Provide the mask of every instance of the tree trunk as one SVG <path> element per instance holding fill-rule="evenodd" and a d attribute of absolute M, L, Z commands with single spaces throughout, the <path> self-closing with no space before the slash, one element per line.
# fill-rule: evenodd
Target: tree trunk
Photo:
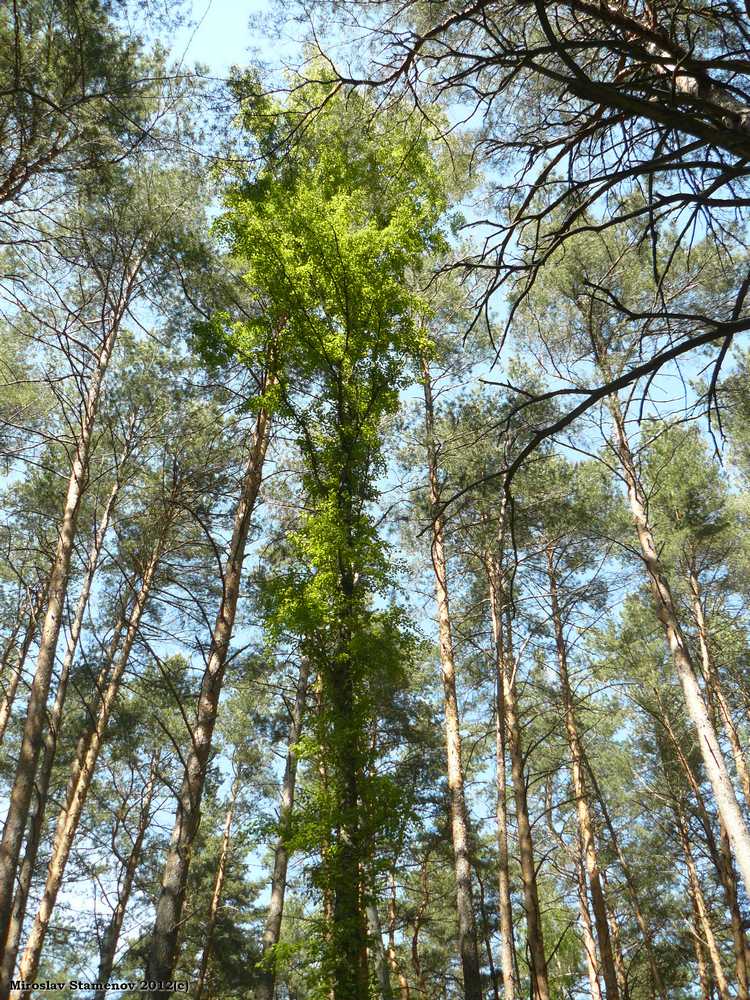
<path fill-rule="evenodd" d="M 644 915 L 634 877 L 621 849 L 619 838 L 615 830 L 603 795 L 593 770 L 586 756 L 585 750 L 582 746 L 583 761 L 601 810 L 605 825 L 608 831 L 611 844 L 623 873 L 638 927 L 645 945 L 649 966 L 653 992 L 663 1000 L 667 1000 L 665 985 L 656 961 L 653 944 L 653 935 Z"/>
<path fill-rule="evenodd" d="M 608 921 L 618 985 L 623 1000 L 629 1000 L 629 992 L 627 972 L 622 945 L 619 922 L 615 908 L 611 905 L 608 909 Z M 613 898 L 608 893 L 608 883 L 605 869 L 601 872 L 602 886 L 605 897 Z"/>
<path fill-rule="evenodd" d="M 575 865 L 582 933 L 591 1000 L 603 1000 L 599 979 L 599 966 L 597 956 L 586 883 L 585 864 L 582 847 L 579 839 L 580 853 Z"/>
<path fill-rule="evenodd" d="M 388 908 L 388 947 L 387 951 L 390 968 L 393 975 L 398 977 L 400 1000 L 410 1000 L 410 991 L 408 981 L 401 968 L 397 959 L 395 938 L 396 924 L 396 887 L 394 873 L 390 873 L 390 892 Z"/>
<path fill-rule="evenodd" d="M 565 725 L 570 753 L 571 777 L 576 806 L 578 824 L 591 894 L 596 932 L 607 1000 L 619 1000 L 619 989 L 610 935 L 606 903 L 602 887 L 592 819 L 584 777 L 581 743 L 575 713 L 567 663 L 567 650 L 559 601 L 554 548 L 548 544 L 546 548 L 547 574 L 550 587 L 550 597 L 564 712 Z"/>
<path fill-rule="evenodd" d="M 456 883 L 459 949 L 463 971 L 465 1000 L 482 1000 L 481 978 L 473 898 L 470 841 L 465 796 L 458 707 L 456 691 L 455 665 L 447 581 L 447 564 L 444 539 L 444 520 L 440 508 L 440 492 L 437 450 L 434 435 L 434 413 L 431 380 L 427 362 L 423 359 L 422 365 L 425 408 L 425 422 L 429 485 L 431 529 L 431 550 L 438 614 L 440 657 L 444 696 L 448 785 L 449 789 L 451 832 Z"/>
<path fill-rule="evenodd" d="M 295 702 L 292 708 L 285 769 L 282 782 L 279 812 L 279 834 L 274 851 L 274 859 L 270 898 L 262 942 L 261 972 L 255 994 L 256 1000 L 273 1000 L 275 984 L 275 957 L 273 950 L 280 940 L 286 885 L 288 854 L 286 843 L 293 811 L 297 764 L 296 745 L 301 736 L 309 673 L 309 662 L 304 656 L 300 663 Z"/>
<path fill-rule="evenodd" d="M 694 911 L 698 919 L 702 941 L 706 946 L 710 957 L 715 979 L 721 1000 L 730 1000 L 730 996 L 727 981 L 723 971 L 720 954 L 709 918 L 697 871 L 691 850 L 689 836 L 683 811 L 679 803 L 674 803 L 674 810 L 685 862 L 688 873 L 689 891 Z"/>
<path fill-rule="evenodd" d="M 11 676 L 8 684 L 4 689 L 2 703 L 0 707 L 0 746 L 2 744 L 9 721 L 11 717 L 12 709 L 28 652 L 35 636 L 43 599 L 43 592 L 38 592 L 28 603 L 28 610 L 29 616 L 26 629 L 11 670 Z M 4 668 L 10 661 L 10 655 L 14 649 L 15 639 L 20 629 L 22 619 L 19 614 L 19 621 L 10 639 L 3 656 L 3 664 Z"/>
<path fill-rule="evenodd" d="M 746 890 L 750 893 L 750 832 L 742 816 L 726 763 L 697 680 L 696 673 L 678 618 L 668 581 L 658 559 L 657 550 L 647 513 L 646 501 L 637 472 L 626 434 L 623 417 L 618 402 L 613 399 L 610 404 L 616 431 L 617 449 L 627 486 L 629 501 L 639 540 L 643 559 L 648 575 L 655 604 L 682 688 L 688 714 L 695 728 L 707 775 L 711 784 L 718 812 L 727 830 Z"/>
<path fill-rule="evenodd" d="M 479 902 L 482 931 L 482 936 L 493 989 L 493 994 L 494 1000 L 500 1000 L 499 991 L 498 975 L 493 956 L 490 930 L 485 900 L 484 887 L 480 872 L 477 870 L 475 873 L 479 890 Z"/>
<path fill-rule="evenodd" d="M 507 805 L 506 739 L 507 723 L 504 689 L 505 670 L 503 663 L 504 650 L 501 621 L 492 578 L 500 580 L 500 568 L 490 557 L 487 568 L 491 591 L 491 615 L 495 656 L 496 679 L 495 683 L 496 707 L 495 717 L 496 733 L 495 747 L 496 767 L 496 821 L 498 852 L 498 882 L 501 941 L 501 965 L 505 1000 L 516 1000 L 515 949 L 510 881 Z"/>
<path fill-rule="evenodd" d="M 718 673 L 715 668 L 708 641 L 708 631 L 705 619 L 698 577 L 693 569 L 689 574 L 689 583 L 691 591 L 694 617 L 699 637 L 702 664 L 710 708 L 713 701 L 717 707 L 723 727 L 731 747 L 737 773 L 739 779 L 746 805 L 750 808 L 750 772 L 740 738 L 724 693 Z"/>
<path fill-rule="evenodd" d="M 19 874 L 0 975 L 0 996 L 4 996 L 15 967 L 34 869 L 43 831 L 49 789 L 61 724 L 69 676 L 74 661 L 93 580 L 119 489 L 119 482 L 115 482 L 108 498 L 92 542 L 73 621 L 71 626 L 54 701 L 44 738 L 43 759 L 35 785 L 34 803 L 30 813 L 25 851 Z"/>
<path fill-rule="evenodd" d="M 510 608 L 506 606 L 506 622 L 507 647 L 503 637 L 502 616 L 503 601 L 501 576 L 491 571 L 488 582 L 491 612 L 496 645 L 500 684 L 502 688 L 502 701 L 508 734 L 508 747 L 511 763 L 511 774 L 517 822 L 519 849 L 528 945 L 531 962 L 532 995 L 538 1000 L 550 1000 L 549 982 L 538 896 L 532 833 L 529 815 L 523 746 L 517 705 Z"/>
<path fill-rule="evenodd" d="M 419 937 L 424 917 L 430 902 L 427 866 L 428 859 L 425 857 L 420 869 L 420 879 L 421 897 L 414 918 L 411 945 L 411 958 L 417 982 L 417 991 L 422 999 L 430 996 L 427 986 L 419 950 Z"/>
<path fill-rule="evenodd" d="M 738 1000 L 748 1000 L 748 977 L 747 946 L 737 892 L 737 884 L 728 836 L 723 824 L 719 818 L 720 838 L 720 846 L 717 844 L 712 825 L 698 781 L 681 747 L 667 715 L 664 713 L 661 720 L 695 798 L 697 813 L 706 839 L 707 847 L 723 889 L 726 905 L 730 915 L 738 990 Z"/>
<path fill-rule="evenodd" d="M 213 937 L 222 896 L 231 837 L 231 832 L 236 802 L 240 786 L 240 772 L 239 769 L 232 784 L 229 804 L 226 814 L 213 891 L 210 904 L 204 944 L 199 967 L 198 979 L 195 991 L 194 1000 L 201 1000 L 205 986 L 213 942 Z"/>
<path fill-rule="evenodd" d="M 203 676 L 194 725 L 169 848 L 167 854 L 156 913 L 150 954 L 147 963 L 146 980 L 166 981 L 172 980 L 177 956 L 177 943 L 192 848 L 200 822 L 200 807 L 227 658 L 233 631 L 247 537 L 261 482 L 263 465 L 269 437 L 269 418 L 265 409 L 261 409 L 257 417 L 249 458 L 243 480 L 242 493 L 235 513 L 232 538 L 223 577 L 222 597 L 211 639 L 210 651 Z M 166 999 L 171 995 L 166 991 L 157 991 L 152 996 Z"/>
<path fill-rule="evenodd" d="M 161 537 L 145 568 L 140 588 L 131 611 L 122 650 L 117 658 L 100 701 L 94 727 L 87 735 L 81 738 L 66 793 L 66 802 L 59 814 L 43 893 L 20 965 L 19 973 L 21 978 L 32 982 L 37 971 L 42 948 L 82 812 L 84 807 L 111 712 L 141 621 L 161 553 Z M 23 1000 L 29 995 L 24 993 Z"/>
<path fill-rule="evenodd" d="M 376 902 L 368 902 L 366 908 L 370 946 L 373 956 L 376 976 L 381 1000 L 393 1000 L 393 994 L 391 985 L 389 965 L 386 950 L 383 944 L 382 930 Z"/>
<path fill-rule="evenodd" d="M 35 674 L 32 682 L 19 758 L 10 795 L 10 802 L 0 845 L 0 963 L 2 963 L 12 912 L 14 888 L 20 852 L 31 801 L 39 756 L 42 748 L 47 701 L 54 668 L 81 502 L 88 482 L 90 446 L 104 378 L 114 347 L 120 323 L 125 311 L 126 300 L 121 300 L 106 332 L 96 359 L 95 367 L 83 405 L 82 418 L 68 483 L 56 550 L 52 564 L 46 596 L 46 609 L 42 625 Z"/>
<path fill-rule="evenodd" d="M 158 755 L 154 754 L 148 780 L 145 786 L 134 840 L 124 870 L 116 905 L 100 944 L 100 960 L 97 980 L 106 983 L 110 980 L 125 914 L 129 901 L 136 872 L 141 860 L 144 839 L 151 819 L 151 805 L 155 788 L 158 768 Z"/>

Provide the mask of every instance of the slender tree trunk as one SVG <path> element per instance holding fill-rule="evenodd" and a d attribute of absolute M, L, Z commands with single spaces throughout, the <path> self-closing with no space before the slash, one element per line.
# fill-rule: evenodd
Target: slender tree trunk
<path fill-rule="evenodd" d="M 729 705 L 724 694 L 718 673 L 715 668 L 709 646 L 708 633 L 703 607 L 699 582 L 696 572 L 692 569 L 689 574 L 689 583 L 691 591 L 694 617 L 698 632 L 703 670 L 709 697 L 709 708 L 712 701 L 716 704 L 723 727 L 731 747 L 737 773 L 739 779 L 746 805 L 750 808 L 750 772 L 739 734 L 735 725 Z"/>
<path fill-rule="evenodd" d="M 273 950 L 280 940 L 286 885 L 289 852 L 286 843 L 293 811 L 297 764 L 296 745 L 301 736 L 309 673 L 309 660 L 305 657 L 301 658 L 295 701 L 292 707 L 287 752 L 281 791 L 279 811 L 279 834 L 274 851 L 274 859 L 270 898 L 262 942 L 261 972 L 255 995 L 256 1000 L 273 1000 L 275 984 L 275 958 Z"/>
<path fill-rule="evenodd" d="M 68 639 L 54 701 L 45 735 L 42 762 L 35 784 L 33 805 L 30 813 L 25 851 L 19 874 L 0 975 L 0 996 L 4 996 L 15 967 L 35 864 L 43 830 L 50 783 L 54 764 L 69 676 L 74 660 L 94 577 L 111 516 L 119 490 L 120 482 L 115 482 L 109 495 L 92 541 L 82 585 Z"/>
<path fill-rule="evenodd" d="M 145 786 L 134 840 L 126 862 L 115 908 L 100 943 L 100 960 L 97 981 L 106 983 L 110 980 L 126 910 L 129 902 L 136 873 L 141 860 L 144 840 L 151 818 L 151 805 L 156 784 L 158 768 L 158 754 L 154 754 L 148 779 Z"/>
<path fill-rule="evenodd" d="M 603 1000 L 599 979 L 599 968 L 592 921 L 590 913 L 582 845 L 579 838 L 580 853 L 575 864 L 579 905 L 582 933 L 591 1000 Z"/>
<path fill-rule="evenodd" d="M 422 361 L 431 525 L 431 550 L 438 614 L 440 657 L 443 684 L 451 832 L 456 883 L 459 949 L 463 971 L 465 1000 L 482 1000 L 481 979 L 473 896 L 468 819 L 465 799 L 461 741 L 456 685 L 454 652 L 447 580 L 447 565 L 444 536 L 444 519 L 440 510 L 440 494 L 438 460 L 434 429 L 434 413 L 431 380 L 427 361 Z"/>
<path fill-rule="evenodd" d="M 713 990 L 709 976 L 701 934 L 700 923 L 700 918 L 695 901 L 691 892 L 691 904 L 693 916 L 693 923 L 690 932 L 698 970 L 698 975 L 702 1000 L 713 1000 Z"/>
<path fill-rule="evenodd" d="M 374 962 L 376 977 L 381 1000 L 393 1000 L 393 994 L 390 977 L 390 971 L 387 953 L 383 943 L 382 931 L 376 902 L 368 902 L 366 905 L 369 939 Z"/>
<path fill-rule="evenodd" d="M 679 804 L 675 803 L 674 810 L 685 862 L 688 874 L 689 890 L 694 911 L 697 916 L 702 941 L 706 946 L 710 957 L 715 979 L 721 1000 L 731 1000 L 726 978 L 722 967 L 719 949 L 710 922 L 704 897 L 702 891 L 698 874 L 692 854 L 688 832 L 683 810 Z"/>
<path fill-rule="evenodd" d="M 607 1000 L 619 1000 L 619 990 L 608 921 L 607 909 L 602 884 L 594 836 L 594 829 L 584 777 L 581 743 L 575 713 L 567 663 L 567 650 L 559 601 L 554 548 L 549 544 L 546 549 L 547 570 L 560 680 L 562 692 L 566 732 L 570 753 L 571 776 L 579 829 L 592 900 L 594 919 Z"/>
<path fill-rule="evenodd" d="M 400 1000 L 410 1000 L 410 991 L 408 981 L 401 968 L 397 959 L 395 938 L 396 926 L 396 886 L 394 874 L 390 872 L 390 891 L 388 909 L 388 947 L 387 951 L 390 968 L 393 975 L 398 979 Z"/>
<path fill-rule="evenodd" d="M 645 945 L 648 960 L 653 992 L 663 1000 L 667 1000 L 666 989 L 655 956 L 653 944 L 653 935 L 644 915 L 636 882 L 622 851 L 619 840 L 610 816 L 608 808 L 595 774 L 586 756 L 585 750 L 582 746 L 583 761 L 601 810 L 605 825 L 608 831 L 611 844 L 623 873 L 638 927 Z"/>
<path fill-rule="evenodd" d="M 213 891 L 209 910 L 203 949 L 199 966 L 198 979 L 195 991 L 194 1000 L 202 1000 L 213 944 L 213 938 L 223 890 L 231 838 L 231 832 L 237 798 L 240 786 L 240 771 L 238 770 L 232 785 L 229 804 L 226 814 Z"/>
<path fill-rule="evenodd" d="M 512 629 L 509 606 L 505 608 L 507 620 L 506 626 L 507 646 L 503 638 L 502 617 L 503 600 L 501 578 L 494 572 L 489 575 L 489 596 L 503 699 L 503 705 L 508 734 L 508 749 L 511 762 L 511 774 L 516 814 L 528 945 L 531 962 L 532 995 L 538 1000 L 550 1000 L 549 982 L 538 895 L 531 823 L 529 815 L 523 746 L 516 696 Z"/>
<path fill-rule="evenodd" d="M 738 899 L 737 882 L 728 834 L 720 821 L 720 866 L 719 875 L 729 910 L 735 961 L 735 970 L 738 988 L 737 1000 L 748 1000 L 748 953 L 747 940 Z"/>
<path fill-rule="evenodd" d="M 608 921 L 618 985 L 623 1000 L 629 1000 L 629 992 L 627 972 L 622 945 L 619 922 L 614 907 L 610 906 L 608 910 Z M 606 872 L 602 870 L 602 886 L 606 899 L 609 895 Z"/>
<path fill-rule="evenodd" d="M 22 842 L 30 807 L 39 756 L 42 748 L 47 701 L 54 668 L 81 502 L 88 482 L 91 441 L 103 383 L 127 300 L 121 299 L 117 311 L 113 314 L 96 359 L 95 367 L 83 405 L 82 418 L 69 478 L 55 555 L 53 559 L 46 596 L 46 609 L 41 630 L 36 668 L 31 688 L 19 757 L 10 795 L 10 802 L 0 845 L 0 963 L 2 963 L 12 911 L 14 888 Z"/>
<path fill-rule="evenodd" d="M 12 709 L 25 662 L 36 632 L 43 599 L 43 592 L 39 592 L 29 601 L 27 626 L 20 644 L 16 652 L 15 662 L 11 668 L 11 674 L 9 682 L 4 688 L 2 703 L 0 707 L 0 745 L 2 745 L 7 727 L 11 717 Z M 22 620 L 19 615 L 19 621 L 8 643 L 3 658 L 3 666 L 7 665 L 15 648 L 15 642 Z"/>
<path fill-rule="evenodd" d="M 430 902 L 430 898 L 427 867 L 427 857 L 425 857 L 420 869 L 420 879 L 421 897 L 414 918 L 411 945 L 411 958 L 417 982 L 417 991 L 422 999 L 430 996 L 421 962 L 419 947 L 419 937 L 424 917 Z"/>
<path fill-rule="evenodd" d="M 482 931 L 482 936 L 493 988 L 493 994 L 494 1000 L 500 1000 L 498 977 L 497 971 L 492 950 L 491 936 L 485 900 L 484 885 L 479 871 L 475 871 L 479 892 L 479 902 Z"/>
<path fill-rule="evenodd" d="M 140 587 L 130 614 L 122 650 L 117 658 L 98 706 L 96 721 L 92 730 L 80 740 L 66 795 L 66 803 L 59 814 L 43 893 L 25 949 L 19 971 L 21 978 L 32 982 L 37 971 L 43 945 L 79 822 L 86 800 L 109 719 L 132 648 L 139 629 L 161 553 L 163 536 L 153 551 L 145 568 Z M 24 1000 L 28 994 L 21 994 Z"/>
<path fill-rule="evenodd" d="M 491 556 L 486 566 L 491 590 L 491 616 L 495 657 L 496 679 L 495 685 L 496 705 L 495 721 L 496 725 L 495 755 L 496 759 L 496 821 L 498 852 L 498 882 L 501 941 L 501 965 L 505 1000 L 516 1000 L 516 965 L 510 878 L 507 805 L 506 738 L 507 725 L 504 680 L 506 673 L 503 661 L 504 648 L 501 621 L 496 593 L 497 585 L 492 580 L 500 580 L 500 568 Z"/>
<path fill-rule="evenodd" d="M 738 990 L 738 1000 L 748 1000 L 748 976 L 747 945 L 737 893 L 737 882 L 727 833 L 719 817 L 720 839 L 717 845 L 712 825 L 698 781 L 681 747 L 667 715 L 663 713 L 661 720 L 695 799 L 697 812 L 706 840 L 707 846 L 723 890 L 726 904 L 730 916 Z"/>
<path fill-rule="evenodd" d="M 225 666 L 233 632 L 247 537 L 262 478 L 262 470 L 269 437 L 269 420 L 267 412 L 262 408 L 257 417 L 250 454 L 243 480 L 242 493 L 235 513 L 232 539 L 224 572 L 222 597 L 211 639 L 210 651 L 203 677 L 184 776 L 179 796 L 170 846 L 167 853 L 146 972 L 147 980 L 167 981 L 172 979 L 177 956 L 178 936 L 192 848 L 199 827 L 201 802 L 222 686 Z M 166 991 L 157 991 L 152 996 L 166 999 L 171 995 Z"/>
<path fill-rule="evenodd" d="M 695 728 L 707 775 L 711 784 L 718 812 L 727 830 L 746 890 L 750 893 L 750 832 L 742 816 L 726 763 L 697 680 L 696 673 L 678 618 L 668 581 L 659 561 L 655 541 L 648 517 L 646 501 L 626 434 L 624 419 L 617 400 L 612 399 L 610 404 L 616 432 L 617 449 L 627 486 L 629 501 L 639 540 L 643 559 L 648 575 L 655 604 L 682 688 L 688 714 Z"/>

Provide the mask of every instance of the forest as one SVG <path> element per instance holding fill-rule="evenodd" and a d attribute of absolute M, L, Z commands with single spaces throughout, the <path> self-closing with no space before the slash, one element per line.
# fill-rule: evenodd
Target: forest
<path fill-rule="evenodd" d="M 250 1000 L 750 1000 L 750 3 L 726 0 L 200 0 L 0 0 L 0 1000 L 58 995 Z"/>

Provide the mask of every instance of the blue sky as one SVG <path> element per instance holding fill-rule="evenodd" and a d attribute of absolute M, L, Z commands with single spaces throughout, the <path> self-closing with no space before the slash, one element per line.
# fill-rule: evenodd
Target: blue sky
<path fill-rule="evenodd" d="M 271 54 L 267 42 L 257 30 L 251 30 L 249 24 L 250 18 L 268 12 L 268 4 L 261 0 L 192 0 L 192 25 L 181 30 L 173 40 L 166 39 L 176 58 L 184 57 L 186 63 L 202 62 L 206 64 L 219 75 L 224 74 L 233 64 L 242 65 L 251 59 L 251 50 L 259 50 L 267 59 Z"/>

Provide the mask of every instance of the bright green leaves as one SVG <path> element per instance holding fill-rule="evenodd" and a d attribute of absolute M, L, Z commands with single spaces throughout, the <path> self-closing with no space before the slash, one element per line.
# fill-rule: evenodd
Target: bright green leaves
<path fill-rule="evenodd" d="M 293 433 L 304 504 L 288 537 L 283 569 L 264 583 L 264 614 L 270 643 L 293 642 L 315 673 L 316 711 L 308 713 L 307 732 L 296 749 L 307 766 L 288 845 L 310 856 L 312 882 L 329 906 L 320 954 L 320 979 L 338 1000 L 358 1000 L 367 993 L 367 932 L 363 906 L 371 891 L 378 860 L 402 825 L 405 806 L 379 755 L 378 729 L 403 683 L 404 670 L 413 655 L 414 641 L 392 599 L 395 577 L 375 520 L 385 420 L 398 409 L 400 392 L 413 377 L 425 337 L 416 318 L 425 315 L 426 304 L 411 286 L 425 259 L 445 247 L 441 221 L 448 199 L 422 125 L 373 113 L 366 100 L 354 94 L 332 96 L 314 111 L 317 95 L 307 90 L 305 99 L 275 110 L 253 98 L 243 120 L 265 161 L 251 181 L 237 180 L 226 194 L 227 211 L 216 225 L 229 246 L 256 307 L 239 322 L 221 314 L 199 332 L 206 351 L 220 361 L 232 354 L 250 366 L 272 358 L 274 418 Z M 283 138 L 305 113 L 311 116 L 292 147 Z"/>

